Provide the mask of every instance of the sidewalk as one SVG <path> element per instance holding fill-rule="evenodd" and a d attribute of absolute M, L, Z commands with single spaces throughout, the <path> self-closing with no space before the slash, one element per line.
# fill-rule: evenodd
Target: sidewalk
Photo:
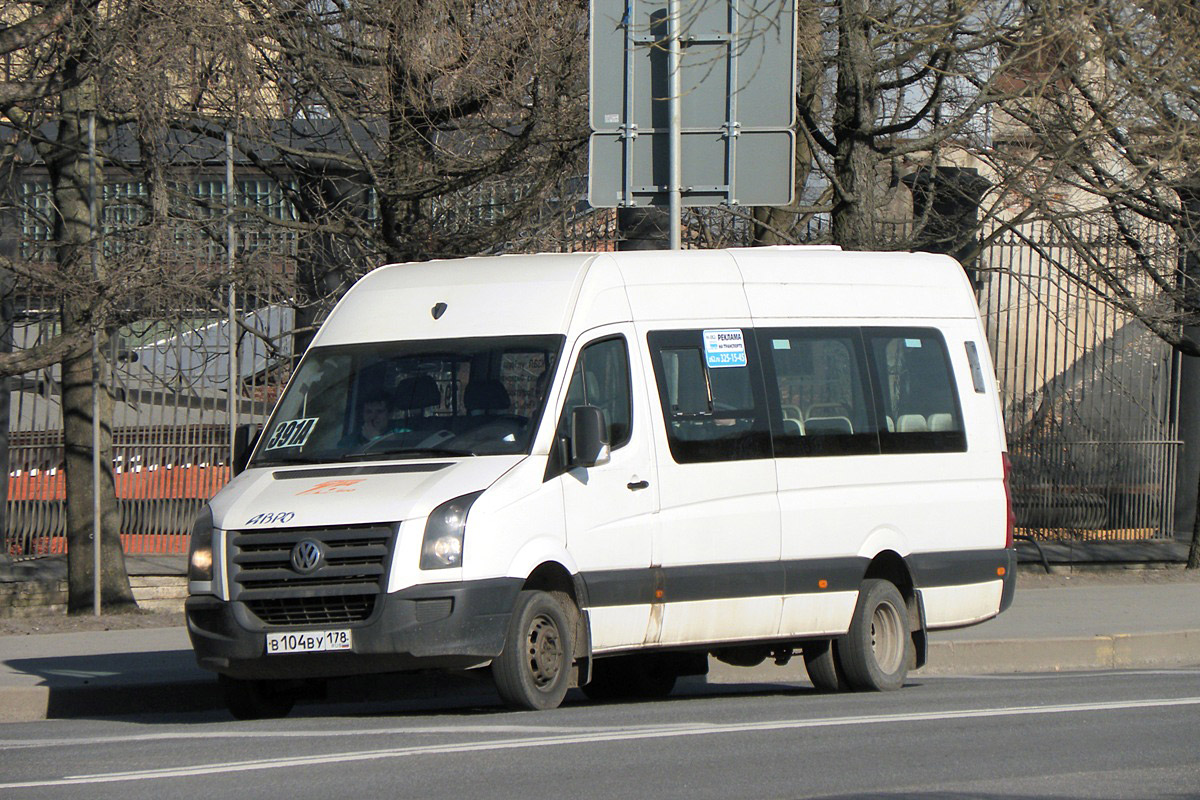
<path fill-rule="evenodd" d="M 1030 577 L 1033 588 L 1019 588 L 1013 606 L 1001 616 L 979 626 L 931 635 L 928 665 L 913 676 L 929 675 L 1172 667 L 1200 665 L 1200 580 L 1169 580 L 1141 583 L 1040 586 Z M 184 627 L 0 637 L 0 722 L 137 713 L 171 713 L 222 708 L 214 675 L 196 667 Z M 709 684 L 789 684 L 806 680 L 799 660 L 783 668 L 768 663 L 752 669 L 730 667 L 712 660 Z M 480 691 L 479 685 L 456 679 L 404 678 L 403 689 L 392 691 L 392 696 L 429 696 L 438 692 Z M 369 681 L 359 680 L 343 688 L 331 687 L 331 700 L 362 696 Z"/>

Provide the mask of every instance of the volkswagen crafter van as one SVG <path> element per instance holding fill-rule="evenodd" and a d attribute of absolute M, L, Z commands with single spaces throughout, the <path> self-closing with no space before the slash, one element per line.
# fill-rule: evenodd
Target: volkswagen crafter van
<path fill-rule="evenodd" d="M 973 293 L 960 265 L 946 256 L 782 248 L 485 257 L 381 267 L 351 288 L 315 336 L 241 471 L 204 509 L 191 532 L 187 624 L 200 666 L 219 673 L 230 710 L 240 718 L 286 714 L 302 686 L 340 675 L 489 668 L 501 698 L 516 708 L 553 709 L 572 685 L 594 698 L 665 696 L 681 675 L 706 673 L 709 656 L 740 666 L 800 657 L 819 689 L 895 690 L 925 659 L 927 631 L 979 623 L 1010 604 L 1016 578 L 1004 440 L 994 377 Z"/>

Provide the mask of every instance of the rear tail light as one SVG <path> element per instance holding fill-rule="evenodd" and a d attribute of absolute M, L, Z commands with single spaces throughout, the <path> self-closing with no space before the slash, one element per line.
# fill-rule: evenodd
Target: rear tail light
<path fill-rule="evenodd" d="M 1014 544 L 1015 517 L 1010 478 L 1012 470 L 1011 460 L 1006 452 L 1002 453 L 1003 479 L 1006 502 L 1006 529 L 1005 548 L 1011 548 Z"/>

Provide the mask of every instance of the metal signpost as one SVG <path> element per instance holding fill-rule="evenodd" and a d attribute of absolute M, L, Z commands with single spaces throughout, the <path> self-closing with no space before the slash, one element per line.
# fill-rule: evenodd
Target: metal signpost
<path fill-rule="evenodd" d="M 681 247 L 681 206 L 726 205 L 786 205 L 794 199 L 794 157 L 796 22 L 794 0 L 591 0 L 591 22 L 589 202 L 595 207 L 669 206 L 672 250 Z"/>

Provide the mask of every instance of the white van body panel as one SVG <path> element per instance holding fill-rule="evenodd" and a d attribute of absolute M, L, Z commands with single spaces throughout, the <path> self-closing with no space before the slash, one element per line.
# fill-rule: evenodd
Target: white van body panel
<path fill-rule="evenodd" d="M 542 465 L 533 459 L 524 459 L 483 493 L 471 508 L 469 539 L 464 541 L 463 580 L 476 581 L 502 577 L 527 577 L 540 563 L 555 561 L 574 567 L 574 558 L 566 549 L 566 539 L 561 525 L 562 505 L 560 492 L 542 482 Z M 418 581 L 428 581 L 432 572 L 415 570 Z M 534 561 L 536 552 L 543 554 L 541 561 Z M 485 462 L 491 457 L 477 459 Z"/>
<path fill-rule="evenodd" d="M 956 318 L 974 320 L 979 317 L 965 273 L 960 269 L 955 276 L 945 269 L 947 257 L 923 253 L 894 253 L 885 257 L 873 252 L 839 252 L 822 257 L 816 253 L 809 253 L 802 271 L 796 270 L 793 247 L 766 247 L 730 250 L 745 281 L 745 291 L 756 319 L 816 320 L 833 314 L 841 318 L 876 319 L 922 318 L 942 320 Z"/>
<path fill-rule="evenodd" d="M 666 604 L 663 614 L 662 628 L 655 642 L 662 645 L 677 645 L 689 643 L 708 643 L 712 644 L 774 638 L 779 635 L 779 622 L 784 598 L 777 596 L 765 596 L 721 600 L 686 601 Z"/>
<path fill-rule="evenodd" d="M 214 515 L 222 520 L 222 528 L 248 529 L 259 527 L 291 528 L 393 522 L 425 517 L 439 502 L 489 486 L 523 458 L 512 456 L 498 456 L 493 458 L 450 461 L 444 459 L 422 462 L 418 471 L 402 471 L 361 474 L 351 470 L 316 470 L 297 467 L 279 467 L 242 473 L 211 501 Z M 409 465 L 384 463 L 379 465 L 382 470 L 392 467 L 398 470 Z"/>
<path fill-rule="evenodd" d="M 618 259 L 634 319 L 648 324 L 666 320 L 705 319 L 723 328 L 726 321 L 748 318 L 750 313 L 745 297 L 742 278 L 730 251 L 690 251 L 687 259 L 663 259 L 660 253 L 652 251 L 634 251 L 611 256 L 614 260 Z"/>
<path fill-rule="evenodd" d="M 563 331 L 569 326 L 588 265 L 596 258 L 595 254 L 534 256 L 509 256 L 444 260 L 380 267 L 362 278 L 342 299 L 313 340 L 312 347 L 380 341 L 499 335 L 521 332 Z M 444 315 L 436 320 L 430 310 L 439 302 L 447 305 Z M 519 308 L 521 313 L 515 317 L 510 310 Z"/>
<path fill-rule="evenodd" d="M 927 627 L 932 630 L 959 627 L 984 621 L 997 615 L 1003 586 L 1002 581 L 996 580 L 987 583 L 940 587 L 931 587 L 919 590 L 924 605 Z"/>
<path fill-rule="evenodd" d="M 847 630 L 858 598 L 858 591 L 836 591 L 831 592 L 790 595 L 784 598 L 780 627 L 781 634 L 810 636 L 824 634 L 832 634 L 839 635 Z"/>
<path fill-rule="evenodd" d="M 618 651 L 625 651 L 658 641 L 657 624 L 648 629 L 650 619 L 651 603 L 619 606 L 608 606 L 592 608 L 589 612 L 589 619 L 592 651 L 597 654 Z"/>

